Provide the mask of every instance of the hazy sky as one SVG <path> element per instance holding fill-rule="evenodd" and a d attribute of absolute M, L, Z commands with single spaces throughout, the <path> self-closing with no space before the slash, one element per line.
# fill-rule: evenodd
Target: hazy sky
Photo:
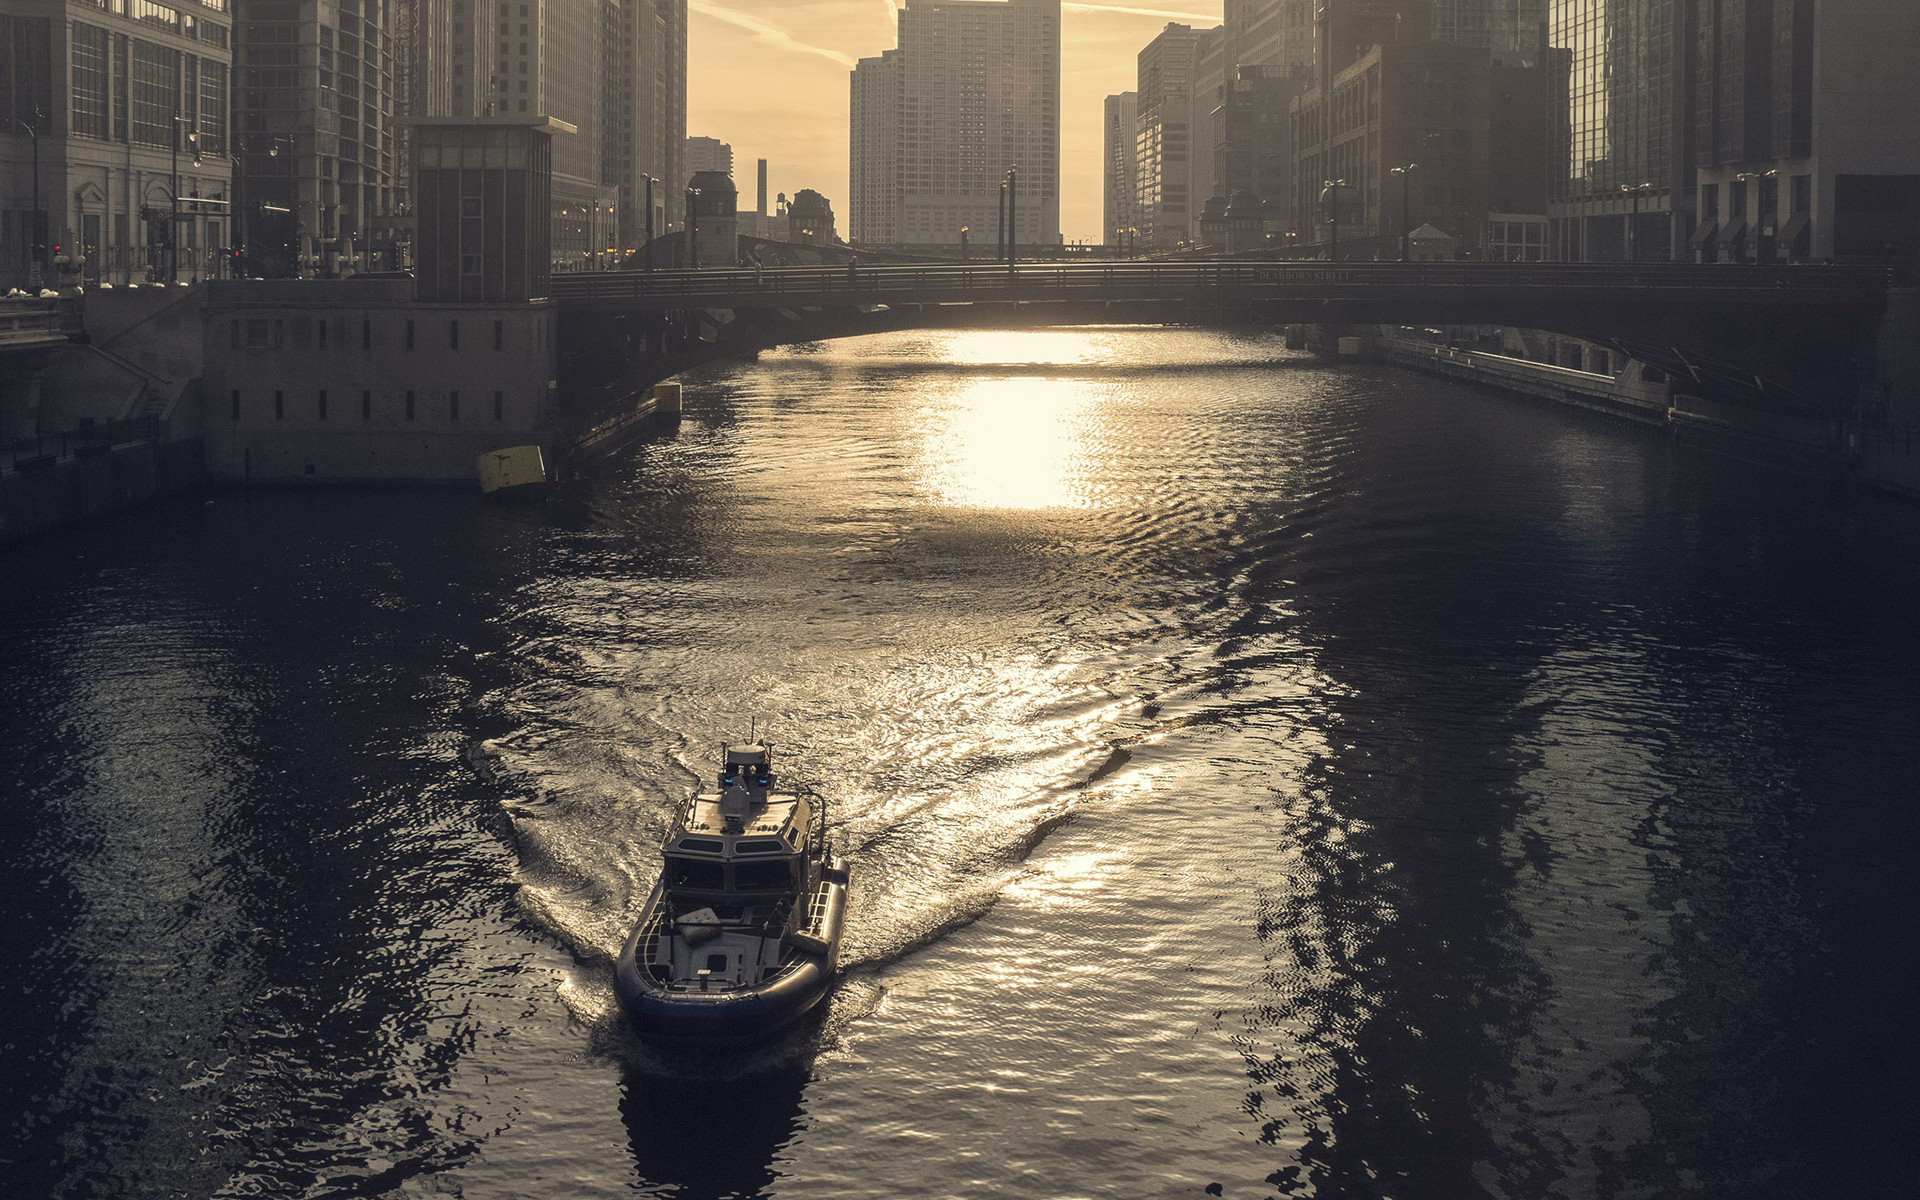
<path fill-rule="evenodd" d="M 770 195 L 813 187 L 832 201 L 841 237 L 847 234 L 849 73 L 857 58 L 873 56 L 895 46 L 897 0 L 688 0 L 690 15 L 688 135 L 715 137 L 732 144 L 742 209 L 754 206 L 755 159 L 769 159 Z M 1067 240 L 1099 241 L 1101 220 L 1101 126 L 1103 97 L 1134 88 L 1136 53 L 1171 19 L 1206 28 L 1220 23 L 1221 0 L 1145 0 L 1133 4 L 1092 0 L 1062 3 L 1061 232 Z"/>

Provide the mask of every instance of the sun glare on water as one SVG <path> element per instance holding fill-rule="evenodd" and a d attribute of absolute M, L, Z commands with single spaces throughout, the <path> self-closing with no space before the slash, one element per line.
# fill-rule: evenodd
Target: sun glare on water
<path fill-rule="evenodd" d="M 919 475 L 932 500 L 956 507 L 1012 509 L 1083 508 L 1094 503 L 1090 437 L 1106 390 L 1098 380 L 1024 373 L 965 378 L 921 408 Z M 946 361 L 963 366 L 1001 365 L 1036 369 L 1092 363 L 1103 358 L 1099 341 L 1083 332 L 1048 331 L 959 331 L 944 348 Z"/>

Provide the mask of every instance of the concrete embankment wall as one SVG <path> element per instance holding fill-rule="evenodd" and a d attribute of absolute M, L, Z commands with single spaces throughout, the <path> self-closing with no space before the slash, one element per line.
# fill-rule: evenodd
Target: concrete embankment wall
<path fill-rule="evenodd" d="M 1766 411 L 1679 391 L 1630 360 L 1612 375 L 1571 369 L 1484 350 L 1472 350 L 1384 334 L 1362 339 L 1365 352 L 1425 372 L 1546 399 L 1666 429 L 1682 440 L 1719 452 L 1801 473 L 1840 474 L 1868 488 L 1920 499 L 1920 430 L 1883 428 L 1861 431 L 1834 419 Z"/>
<path fill-rule="evenodd" d="M 40 469 L 0 474 L 0 544 L 163 497 L 188 492 L 205 485 L 204 445 L 198 438 L 164 443 L 149 442 L 103 449 L 97 453 L 65 459 Z"/>

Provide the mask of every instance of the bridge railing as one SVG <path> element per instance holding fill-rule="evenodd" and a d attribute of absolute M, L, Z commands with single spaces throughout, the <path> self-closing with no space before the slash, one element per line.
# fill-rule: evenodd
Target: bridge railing
<path fill-rule="evenodd" d="M 1212 262 L 1059 262 L 795 267 L 700 270 L 591 272 L 553 277 L 552 294 L 560 300 L 633 301 L 659 307 L 668 302 L 684 302 L 686 307 L 777 302 L 782 296 L 817 298 L 831 295 L 858 304 L 941 296 L 959 300 L 1017 293 L 1047 293 L 1051 298 L 1152 297 L 1201 292 L 1264 292 L 1450 288 L 1468 286 L 1690 290 L 1788 289 L 1805 293 L 1852 293 L 1868 304 L 1893 282 L 1887 267 L 1832 264 L 1757 265 L 1707 264 L 1280 262 L 1225 260 Z"/>

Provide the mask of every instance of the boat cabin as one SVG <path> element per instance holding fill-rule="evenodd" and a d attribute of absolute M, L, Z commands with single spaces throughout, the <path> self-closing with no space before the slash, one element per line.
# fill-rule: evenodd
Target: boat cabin
<path fill-rule="evenodd" d="M 815 815 L 812 804 L 799 795 L 777 792 L 766 746 L 727 749 L 717 791 L 695 796 L 665 850 L 667 889 L 676 896 L 713 902 L 754 903 L 774 894 L 794 892 L 807 886 L 805 856 Z"/>

